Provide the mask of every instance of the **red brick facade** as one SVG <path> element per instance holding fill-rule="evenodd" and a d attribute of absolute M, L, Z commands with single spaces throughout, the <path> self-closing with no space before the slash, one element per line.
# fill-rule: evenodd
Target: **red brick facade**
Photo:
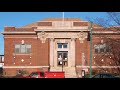
<path fill-rule="evenodd" d="M 44 43 L 43 44 L 41 39 L 42 38 L 43 40 L 44 38 L 44 34 L 43 37 L 41 33 L 41 38 L 40 38 L 38 38 L 38 32 L 34 30 L 38 29 L 37 28 L 36 25 L 40 25 L 43 26 L 46 24 L 50 27 L 53 24 L 49 21 L 60 21 L 59 19 L 47 19 L 42 21 L 48 21 L 50 22 L 48 23 L 37 23 L 39 24 L 34 23 L 33 25 L 31 24 L 27 26 L 21 28 L 9 27 L 5 27 L 4 30 L 5 28 L 3 35 L 4 33 L 4 64 L 5 68 L 4 69 L 4 73 L 7 75 L 15 75 L 17 74 L 17 70 L 26 70 L 30 73 L 34 71 L 48 71 L 48 70 L 50 67 L 50 38 L 46 38 Z M 82 62 L 82 53 L 84 53 L 85 57 L 84 56 L 85 61 L 84 66 L 88 66 L 89 67 L 90 60 L 90 41 L 88 41 L 88 37 L 83 40 L 83 44 L 82 42 L 81 44 L 79 38 L 76 38 L 75 41 L 75 66 L 78 72 L 79 71 L 81 70 Z M 102 40 L 104 41 L 102 37 L 107 35 L 108 37 L 115 38 L 120 38 L 120 35 L 118 34 L 109 34 L 106 33 L 102 34 L 98 34 L 100 35 L 94 34 L 92 39 L 93 43 L 92 48 L 93 56 L 92 65 L 95 66 L 96 64 L 94 63 L 96 58 L 94 58 L 99 56 L 95 54 L 94 45 Z M 22 42 L 22 40 L 24 40 L 24 44 L 29 44 L 32 46 L 31 49 L 31 53 L 27 54 L 16 54 L 15 51 L 15 44 L 21 44 Z M 80 27 L 82 26 L 86 26 L 89 24 L 86 22 L 77 22 L 82 20 L 77 19 L 64 19 L 67 21 L 75 21 L 74 26 Z M 94 31 L 98 31 L 101 32 L 101 30 L 99 28 L 98 30 L 94 30 Z M 95 70 L 98 70 L 100 68 L 95 68 Z M 78 31 L 73 31 L 76 32 L 81 32 L 80 30 Z M 95 28 L 96 27 L 98 26 L 94 24 Z M 86 33 L 88 34 L 88 30 Z M 113 70 L 113 71 L 115 70 L 111 69 L 109 70 Z M 66 31 L 66 32 L 70 33 L 67 31 Z M 23 62 L 21 61 L 24 60 Z M 88 71 L 89 69 L 88 67 Z M 12 67 L 9 67 L 10 66 Z"/>

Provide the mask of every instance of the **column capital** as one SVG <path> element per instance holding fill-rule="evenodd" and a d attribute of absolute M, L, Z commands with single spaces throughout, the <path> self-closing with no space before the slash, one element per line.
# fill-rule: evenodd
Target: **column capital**
<path fill-rule="evenodd" d="M 52 38 L 48 38 L 51 40 L 49 41 L 54 41 L 56 39 Z"/>
<path fill-rule="evenodd" d="M 75 41 L 77 39 L 75 38 L 71 38 L 71 41 Z"/>
<path fill-rule="evenodd" d="M 46 39 L 48 35 L 46 32 L 42 31 L 43 32 L 38 33 L 38 39 L 39 37 L 43 44 L 44 42 L 45 44 Z"/>
<path fill-rule="evenodd" d="M 86 37 L 87 39 L 87 33 L 83 32 L 79 32 L 78 35 L 78 37 L 80 41 L 80 43 L 83 43 L 85 39 Z"/>

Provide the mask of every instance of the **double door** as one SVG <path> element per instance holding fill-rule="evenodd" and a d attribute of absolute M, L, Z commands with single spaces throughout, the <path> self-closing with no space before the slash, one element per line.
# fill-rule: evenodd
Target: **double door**
<path fill-rule="evenodd" d="M 57 65 L 60 66 L 68 66 L 68 51 L 58 51 L 57 54 Z"/>

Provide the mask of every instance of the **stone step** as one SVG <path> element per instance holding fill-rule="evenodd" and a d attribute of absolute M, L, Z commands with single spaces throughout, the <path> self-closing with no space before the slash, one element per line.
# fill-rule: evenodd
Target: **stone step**
<path fill-rule="evenodd" d="M 65 78 L 77 78 L 75 67 L 64 67 L 63 70 L 65 73 Z M 62 71 L 62 68 L 60 67 L 52 67 L 51 66 L 50 71 Z"/>

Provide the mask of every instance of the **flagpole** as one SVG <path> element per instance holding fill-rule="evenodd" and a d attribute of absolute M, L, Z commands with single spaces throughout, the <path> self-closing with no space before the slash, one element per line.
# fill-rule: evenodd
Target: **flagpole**
<path fill-rule="evenodd" d="M 63 23 L 64 21 L 64 11 L 63 13 Z"/>
<path fill-rule="evenodd" d="M 63 22 L 63 27 L 64 25 L 64 12 L 62 12 Z"/>

